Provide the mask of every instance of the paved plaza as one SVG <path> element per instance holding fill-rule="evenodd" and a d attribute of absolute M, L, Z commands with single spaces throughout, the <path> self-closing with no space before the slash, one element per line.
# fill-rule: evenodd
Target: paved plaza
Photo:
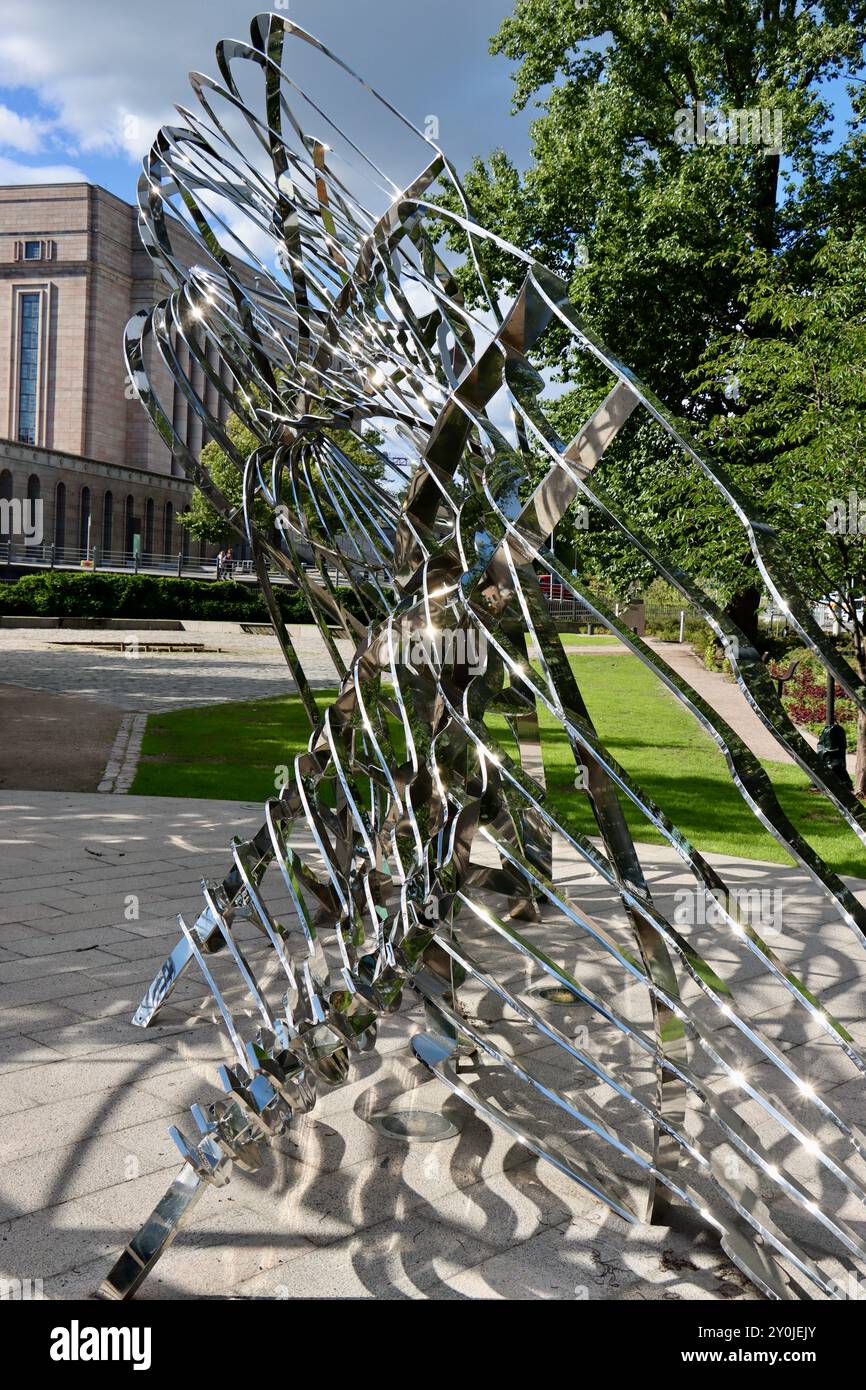
<path fill-rule="evenodd" d="M 239 623 L 189 622 L 182 631 L 99 629 L 0 629 L 0 717 L 4 731 L 3 755 L 0 759 L 0 790 L 19 788 L 109 792 L 127 790 L 135 774 L 137 748 L 147 715 L 178 709 L 289 694 L 296 689 L 275 636 L 245 633 Z M 314 688 L 333 687 L 338 675 L 323 639 L 314 625 L 292 625 L 288 631 Z M 346 661 L 352 654 L 351 643 L 338 639 L 337 646 Z M 149 645 L 164 643 L 179 649 L 168 652 L 146 650 Z"/>
<path fill-rule="evenodd" d="M 200 880 L 225 875 L 230 836 L 257 830 L 262 808 L 248 804 L 96 794 L 129 786 L 147 713 L 287 692 L 293 687 L 274 637 L 243 633 L 237 624 L 186 624 L 184 633 L 0 630 L 6 742 L 0 797 L 0 1095 L 6 1122 L 0 1141 L 0 1278 L 39 1279 L 46 1298 L 92 1297 L 122 1247 L 156 1204 L 181 1164 L 168 1128 L 194 1133 L 188 1106 L 217 1099 L 216 1068 L 231 1059 L 216 1006 L 194 967 L 181 982 L 151 1029 L 133 1029 L 130 1016 L 178 934 L 177 912 L 192 920 L 201 908 Z M 342 1297 L 379 1298 L 754 1299 L 757 1293 L 708 1235 L 680 1218 L 677 1227 L 630 1225 L 595 1202 L 576 1183 L 478 1115 L 414 1060 L 410 1039 L 426 1027 L 423 1009 L 409 998 L 399 1013 L 381 1021 L 377 1050 L 355 1061 L 348 1084 L 321 1095 L 313 1113 L 296 1119 L 257 1173 L 235 1172 L 227 1188 L 209 1190 L 138 1296 L 144 1299 Z M 866 952 L 798 870 L 710 855 L 709 861 L 768 914 L 760 929 L 784 967 L 797 972 L 865 1048 Z M 826 1098 L 866 1129 L 862 1078 L 854 1065 L 742 944 L 698 917 L 683 930 L 732 987 L 743 1010 Z M 561 923 L 544 923 L 536 943 L 647 1027 L 646 990 L 621 980 L 596 946 Z M 596 1094 L 588 1077 L 564 1073 L 562 1053 L 470 993 L 466 1007 L 539 1077 L 575 1099 Z M 585 1004 L 557 1004 L 534 993 L 541 984 L 504 951 L 489 950 L 484 967 L 514 991 L 533 989 L 533 1007 L 565 1033 L 595 1024 Z M 560 843 L 556 850 L 557 877 L 613 936 L 625 941 L 618 906 Z M 761 727 L 731 682 L 689 669 L 686 652 L 664 643 L 662 650 L 750 742 Z M 395 1109 L 447 1115 L 458 1132 L 432 1144 L 389 1138 L 372 1121 Z M 638 846 L 659 907 L 672 916 L 690 879 L 671 850 Z M 324 688 L 337 674 L 315 628 L 290 629 L 312 683 Z M 494 1069 L 476 1083 L 518 1114 L 524 1101 Z M 769 1120 L 751 1096 L 733 1096 L 739 1115 L 765 1137 Z M 863 1231 L 848 1194 L 827 1182 L 823 1201 Z M 808 1162 L 783 1135 L 773 1141 L 774 1161 Z M 742 1075 L 767 1083 L 767 1061 L 743 1054 Z M 725 1093 L 731 1085 L 698 1055 L 691 1063 Z M 633 1057 L 628 1071 L 650 1096 L 653 1075 Z M 600 1056 L 618 1057 L 621 1040 L 592 1034 Z M 644 1175 L 620 1172 L 642 1211 Z M 795 1116 L 803 1100 L 775 1077 L 774 1086 Z M 142 646 L 167 639 L 190 650 L 151 654 Z M 225 993 L 243 1021 L 249 1005 L 230 982 Z M 556 1125 L 532 1112 L 536 1131 L 556 1140 Z M 268 902 L 290 923 L 291 906 L 268 889 Z M 812 1250 L 823 1250 L 821 1230 L 800 1233 Z M 35 779 L 31 791 L 14 786 L 21 766 Z M 263 955 L 255 935 L 243 945 L 253 963 Z M 794 1209 L 785 1228 L 800 1232 L 802 1214 Z M 821 1140 L 831 1151 L 841 1137 L 830 1128 Z M 689 1119 L 698 1136 L 706 1120 L 697 1110 Z M 589 660 L 616 649 L 580 648 Z M 578 1145 L 593 1138 L 577 1127 Z"/>
<path fill-rule="evenodd" d="M 168 1126 L 193 1131 L 187 1107 L 216 1098 L 215 1067 L 228 1058 L 214 1005 L 200 978 L 188 972 L 151 1030 L 134 1029 L 129 1020 L 154 971 L 177 939 L 176 912 L 193 919 L 200 907 L 199 879 L 224 875 L 229 835 L 257 829 L 261 809 L 246 804 L 35 792 L 0 794 L 0 873 L 6 886 L 0 916 L 0 1086 L 5 1123 L 0 1141 L 1 1275 L 42 1280 L 46 1298 L 90 1297 L 120 1249 L 159 1199 L 179 1165 Z M 409 1039 L 425 1026 L 420 1008 L 411 1004 L 382 1022 L 377 1050 L 356 1063 L 347 1085 L 322 1096 L 313 1113 L 296 1120 L 259 1174 L 235 1173 L 227 1188 L 208 1192 L 139 1295 L 143 1298 L 354 1296 L 366 1298 L 754 1298 L 755 1293 L 712 1241 L 661 1227 L 629 1226 L 586 1197 L 576 1184 L 480 1119 L 413 1060 Z M 864 1044 L 864 952 L 797 871 L 710 856 L 730 882 L 776 894 L 783 907 L 772 938 L 774 948 Z M 859 1124 L 866 1122 L 862 1081 L 850 1062 L 734 941 L 699 924 L 693 939 L 730 981 L 744 1007 L 826 1095 L 846 1100 Z M 459 1135 L 436 1143 L 409 1143 L 382 1135 L 369 1120 L 393 1107 L 447 1113 Z M 672 852 L 641 846 L 658 902 L 668 912 L 687 878 Z M 605 923 L 613 913 L 583 868 L 558 852 L 557 871 Z M 584 977 L 598 957 L 555 929 L 551 948 Z M 569 1009 L 538 1001 L 560 1028 L 576 1025 Z M 547 1053 L 536 1042 L 533 1065 L 543 1068 Z M 828 1183 L 826 1199 L 831 1208 L 838 1198 Z"/>
<path fill-rule="evenodd" d="M 295 687 L 275 636 L 246 634 L 238 623 L 187 622 L 181 632 L 105 629 L 0 629 L 0 669 L 3 684 L 67 695 L 112 706 L 123 711 L 150 713 L 225 702 L 249 700 L 292 692 Z M 316 627 L 290 624 L 288 630 L 312 686 L 325 687 L 336 681 L 335 667 Z M 148 643 L 190 647 L 187 652 L 147 652 Z M 352 644 L 341 640 L 337 645 L 347 659 L 352 654 Z M 121 650 L 104 650 L 107 644 L 120 646 Z"/>

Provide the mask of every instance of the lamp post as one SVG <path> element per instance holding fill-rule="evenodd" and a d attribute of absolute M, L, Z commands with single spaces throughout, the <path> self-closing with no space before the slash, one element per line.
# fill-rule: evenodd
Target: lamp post
<path fill-rule="evenodd" d="M 835 722 L 835 679 L 832 674 L 828 674 L 826 688 L 826 708 L 825 727 L 818 740 L 817 755 L 824 768 L 847 787 L 852 789 L 853 785 L 847 769 L 847 739 L 843 727 Z"/>

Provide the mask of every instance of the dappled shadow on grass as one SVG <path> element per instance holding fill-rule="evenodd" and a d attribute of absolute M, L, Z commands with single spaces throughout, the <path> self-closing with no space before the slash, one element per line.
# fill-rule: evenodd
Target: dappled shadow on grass
<path fill-rule="evenodd" d="M 665 814 L 670 822 L 699 850 L 788 865 L 793 859 L 759 822 L 732 782 L 708 775 L 681 776 L 674 770 L 668 776 L 655 771 L 639 778 L 642 789 Z M 781 806 L 797 830 L 837 873 L 866 878 L 866 852 L 828 803 L 805 787 L 777 789 Z M 585 835 L 599 832 L 585 796 L 574 789 L 573 780 L 548 771 L 549 805 L 565 828 Z M 638 841 L 655 844 L 670 843 L 667 837 L 621 792 L 619 798 L 632 834 Z"/>

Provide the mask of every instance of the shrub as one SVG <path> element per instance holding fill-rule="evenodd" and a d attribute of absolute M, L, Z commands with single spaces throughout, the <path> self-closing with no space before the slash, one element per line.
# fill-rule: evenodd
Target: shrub
<path fill-rule="evenodd" d="M 661 641 L 672 642 L 679 642 L 680 623 L 678 615 L 659 615 L 648 611 L 646 617 L 646 635 Z M 684 625 L 684 639 L 686 643 L 702 642 L 706 629 L 702 620 L 687 613 Z"/>
<path fill-rule="evenodd" d="M 777 669 L 787 669 L 791 659 L 799 659 L 799 665 L 793 678 L 783 686 L 783 703 L 793 723 L 807 729 L 814 734 L 820 734 L 826 723 L 826 672 L 814 655 L 806 647 L 789 652 L 789 660 L 784 663 L 784 668 L 770 662 L 770 674 L 774 675 Z M 856 740 L 856 707 L 837 683 L 835 690 L 835 719 L 851 737 L 848 744 L 853 747 L 852 740 Z"/>
<path fill-rule="evenodd" d="M 729 668 L 722 648 L 718 638 L 710 628 L 706 634 L 705 644 L 702 653 L 704 663 L 708 671 L 729 673 Z"/>
<path fill-rule="evenodd" d="M 228 580 L 221 582 L 100 572 L 81 574 L 46 570 L 0 586 L 0 615 L 93 618 L 174 619 L 267 622 L 270 616 L 258 587 Z M 290 622 L 312 621 L 308 601 L 299 590 L 273 586 L 284 619 Z M 346 608 L 360 619 L 363 615 L 356 591 L 345 589 L 337 591 Z"/>

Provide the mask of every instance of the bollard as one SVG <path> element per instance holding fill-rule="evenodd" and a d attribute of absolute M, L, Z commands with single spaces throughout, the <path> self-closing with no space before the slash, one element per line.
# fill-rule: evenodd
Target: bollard
<path fill-rule="evenodd" d="M 817 754 L 819 762 L 847 788 L 852 789 L 853 783 L 847 768 L 847 739 L 843 727 L 835 722 L 835 678 L 829 673 L 827 677 L 825 727 L 818 739 Z"/>
<path fill-rule="evenodd" d="M 182 551 L 179 551 L 177 559 L 177 577 L 182 577 L 182 570 L 183 556 Z"/>

